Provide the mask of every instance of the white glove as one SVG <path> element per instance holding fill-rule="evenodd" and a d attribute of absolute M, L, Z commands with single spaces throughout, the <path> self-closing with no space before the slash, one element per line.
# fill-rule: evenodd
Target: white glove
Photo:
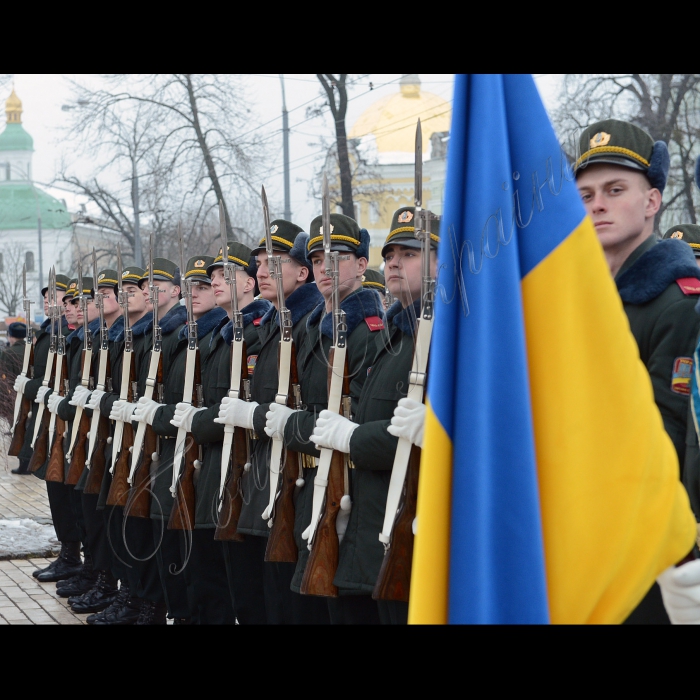
<path fill-rule="evenodd" d="M 255 409 L 259 404 L 253 401 L 248 402 L 241 399 L 233 399 L 228 397 L 224 397 L 221 402 L 218 417 L 214 418 L 214 422 L 249 429 L 253 429 L 253 416 Z"/>
<path fill-rule="evenodd" d="M 272 402 L 266 415 L 266 423 L 265 432 L 269 437 L 274 438 L 283 439 L 285 427 L 288 420 L 295 410 L 277 403 Z"/>
<path fill-rule="evenodd" d="M 322 410 L 318 417 L 313 432 L 310 437 L 310 440 L 315 443 L 317 448 L 325 447 L 346 453 L 350 452 L 350 440 L 353 433 L 359 426 L 355 423 L 340 415 L 327 410 Z"/>
<path fill-rule="evenodd" d="M 38 389 L 35 401 L 36 403 L 40 404 L 44 403 L 44 398 L 46 394 L 52 391 L 52 388 L 43 385 Z"/>
<path fill-rule="evenodd" d="M 70 405 L 77 407 L 85 407 L 90 399 L 92 392 L 85 387 L 79 384 L 75 389 L 72 397 L 69 402 Z"/>
<path fill-rule="evenodd" d="M 176 405 L 176 410 L 173 419 L 169 422 L 179 429 L 182 428 L 187 432 L 191 431 L 194 414 L 205 409 L 203 408 L 198 408 L 182 402 L 181 402 Z"/>
<path fill-rule="evenodd" d="M 139 400 L 133 415 L 134 420 L 147 423 L 148 425 L 152 425 L 156 412 L 163 405 L 155 401 L 144 396 L 142 396 Z"/>
<path fill-rule="evenodd" d="M 106 393 L 104 390 L 95 389 L 92 393 L 86 406 L 88 408 L 94 411 L 99 409 L 101 400 Z"/>
<path fill-rule="evenodd" d="M 26 385 L 30 380 L 27 376 L 17 375 L 13 388 L 15 392 L 20 393 L 20 392 L 24 393 L 24 389 Z"/>
<path fill-rule="evenodd" d="M 58 406 L 64 399 L 64 397 L 52 392 L 47 401 L 47 407 L 50 413 L 57 413 Z"/>
<path fill-rule="evenodd" d="M 678 567 L 672 566 L 660 574 L 657 580 L 660 587 L 665 608 L 673 624 L 700 624 L 700 560 L 695 560 Z"/>
<path fill-rule="evenodd" d="M 399 400 L 390 424 L 387 429 L 390 434 L 396 437 L 401 437 L 422 448 L 426 408 L 424 404 L 406 397 Z"/>
<path fill-rule="evenodd" d="M 131 421 L 133 412 L 138 404 L 119 399 L 112 406 L 109 418 L 111 420 L 127 422 Z"/>

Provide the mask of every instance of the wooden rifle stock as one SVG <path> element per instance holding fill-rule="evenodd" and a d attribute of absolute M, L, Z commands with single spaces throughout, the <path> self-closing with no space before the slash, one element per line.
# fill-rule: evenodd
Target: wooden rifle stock
<path fill-rule="evenodd" d="M 41 424 L 39 428 L 29 465 L 29 471 L 33 473 L 37 471 L 46 463 L 48 454 L 48 430 L 50 418 L 49 412 L 44 410 L 41 420 Z"/>
<path fill-rule="evenodd" d="M 26 434 L 26 425 L 31 407 L 31 401 L 23 395 L 20 406 L 20 410 L 15 424 L 13 427 L 12 437 L 8 451 L 8 456 L 18 456 L 23 446 Z M 31 377 L 34 361 L 34 346 L 32 345 L 30 349 L 29 362 L 27 370 L 27 376 Z"/>
<path fill-rule="evenodd" d="M 186 442 L 183 457 L 183 467 L 176 485 L 175 499 L 168 524 L 168 529 L 181 530 L 186 530 L 190 531 L 194 529 L 195 515 L 195 491 L 194 484 L 195 462 L 199 460 L 199 447 L 191 433 L 187 433 L 185 438 Z M 200 356 L 197 350 L 195 365 L 195 377 L 193 385 L 193 394 L 191 398 L 191 405 L 196 406 L 200 404 L 197 394 L 197 388 L 201 386 L 201 377 Z"/>
<path fill-rule="evenodd" d="M 242 507 L 241 479 L 245 465 L 248 460 L 248 450 L 246 429 L 237 427 L 234 431 L 230 472 L 225 486 L 222 505 L 215 533 L 214 539 L 224 541 L 236 541 L 240 542 L 245 540 L 245 535 L 237 532 L 238 523 Z"/>
<path fill-rule="evenodd" d="M 275 502 L 273 523 L 268 540 L 265 556 L 265 561 L 274 562 L 287 562 L 296 563 L 298 556 L 298 550 L 294 537 L 295 514 L 294 497 L 296 481 L 298 477 L 298 454 L 294 451 L 285 449 L 284 462 L 282 466 L 279 482 L 279 494 Z M 293 344 L 291 356 L 290 379 L 290 389 L 287 403 L 288 407 L 294 407 L 293 387 L 298 384 L 298 375 L 296 357 L 296 349 Z"/>
<path fill-rule="evenodd" d="M 129 469 L 130 447 L 133 447 L 134 439 L 134 433 L 131 421 L 124 422 L 122 442 L 120 452 L 114 467 L 112 482 L 108 494 L 106 504 L 112 506 L 119 506 L 124 507 L 127 501 L 128 493 L 130 487 L 128 483 Z M 134 358 L 131 359 L 129 385 L 127 395 L 127 402 L 133 402 L 133 387 L 135 380 L 135 376 Z"/>
<path fill-rule="evenodd" d="M 344 492 L 345 454 L 334 450 L 328 477 L 328 484 L 322 513 L 313 540 L 311 549 L 304 573 L 300 590 L 302 594 L 330 597 L 337 597 L 338 589 L 333 583 L 338 564 L 339 554 L 339 541 L 336 529 L 336 522 Z M 350 396 L 348 369 L 346 360 L 343 383 L 343 395 Z M 329 359 L 328 377 L 329 393 L 333 368 L 333 350 Z"/>
<path fill-rule="evenodd" d="M 56 414 L 55 425 L 55 431 L 49 455 L 49 459 L 45 477 L 45 481 L 55 482 L 59 482 L 63 483 L 65 478 L 65 457 L 63 441 L 67 426 L 65 421 Z M 67 361 L 65 353 L 62 357 L 62 363 L 63 367 L 61 376 L 67 379 Z M 64 378 L 59 387 L 59 396 L 65 396 L 66 393 L 65 386 L 68 380 Z"/>
<path fill-rule="evenodd" d="M 74 485 L 78 483 L 85 467 L 87 452 L 87 437 L 90 427 L 90 421 L 84 409 L 81 413 L 79 426 L 67 475 L 65 481 L 66 485 Z M 83 351 L 81 361 L 81 377 L 82 377 L 86 355 L 85 351 Z"/>
<path fill-rule="evenodd" d="M 107 462 L 105 455 L 105 451 L 110 432 L 109 420 L 105 416 L 100 416 L 98 424 L 96 443 L 92 457 L 89 472 L 84 489 L 84 493 L 88 495 L 99 495 Z"/>
<path fill-rule="evenodd" d="M 421 449 L 413 444 L 408 466 L 402 501 L 398 510 L 392 531 L 390 545 L 386 550 L 377 581 L 371 597 L 377 600 L 395 600 L 409 602 L 409 597 L 413 547 L 414 543 L 413 524 L 416 514 Z"/>
<path fill-rule="evenodd" d="M 141 459 L 133 476 L 133 482 L 130 489 L 125 510 L 125 516 L 144 518 L 150 518 L 152 492 L 151 487 L 151 467 L 153 463 L 153 455 L 157 454 L 158 438 L 153 428 L 149 425 L 146 430 L 142 455 L 132 455 L 132 459 Z M 156 397 L 158 397 L 158 387 L 162 386 L 163 375 L 162 356 L 161 352 L 156 375 Z"/>

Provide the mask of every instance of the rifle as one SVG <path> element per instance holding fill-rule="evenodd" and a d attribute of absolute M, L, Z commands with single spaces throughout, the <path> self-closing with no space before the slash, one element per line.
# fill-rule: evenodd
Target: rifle
<path fill-rule="evenodd" d="M 116 420 L 112 445 L 112 463 L 109 471 L 113 476 L 107 499 L 107 505 L 125 506 L 129 488 L 128 482 L 129 466 L 129 449 L 133 444 L 134 436 L 131 422 Z M 120 392 L 120 400 L 133 402 L 135 391 L 135 371 L 133 361 L 133 333 L 130 326 L 128 307 L 129 293 L 123 290 L 122 277 L 123 271 L 120 245 L 117 244 L 118 298 L 122 310 L 124 321 L 124 346 Z"/>
<path fill-rule="evenodd" d="M 31 405 L 31 401 L 23 395 L 23 391 L 18 391 L 16 397 L 13 418 L 12 436 L 8 452 L 8 456 L 18 456 L 24 443 L 26 432 L 26 423 L 28 419 Z M 33 378 L 34 353 L 34 346 L 32 340 L 32 330 L 30 318 L 32 302 L 27 295 L 26 278 L 26 263 L 23 267 L 23 305 L 27 328 L 22 368 L 20 376 Z"/>
<path fill-rule="evenodd" d="M 294 536 L 294 508 L 293 501 L 294 485 L 298 471 L 298 458 L 296 452 L 287 450 L 285 461 L 281 467 L 284 444 L 283 437 L 273 436 L 272 443 L 270 465 L 270 502 L 261 517 L 266 520 L 271 531 L 266 550 L 265 561 L 297 562 L 298 552 Z M 278 317 L 280 328 L 280 340 L 278 350 L 278 389 L 274 402 L 284 405 L 288 405 L 294 392 L 292 385 L 296 378 L 296 355 L 292 333 L 292 324 L 291 313 L 285 303 L 281 266 L 283 262 L 280 255 L 274 255 L 273 250 L 266 194 L 263 187 L 262 192 L 266 247 L 271 277 L 276 280 Z M 284 474 L 280 485 L 279 481 L 280 473 Z"/>
<path fill-rule="evenodd" d="M 74 418 L 70 443 L 66 457 L 69 467 L 65 482 L 68 486 L 77 484 L 85 467 L 86 458 L 87 436 L 90 426 L 90 422 L 82 406 L 77 406 Z M 92 335 L 89 331 L 88 325 L 88 301 L 84 294 L 81 264 L 78 267 L 79 302 L 83 316 L 83 326 L 84 338 L 81 362 L 81 385 L 87 389 L 91 387 L 91 373 L 93 348 Z M 93 284 L 96 284 L 96 277 L 93 277 Z"/>
<path fill-rule="evenodd" d="M 45 477 L 45 481 L 64 482 L 65 474 L 65 457 L 63 449 L 63 440 L 66 430 L 66 423 L 55 413 L 50 413 L 47 435 L 47 443 L 50 447 L 48 464 Z M 68 391 L 68 371 L 66 353 L 65 337 L 60 330 L 57 336 L 56 357 L 56 365 L 53 391 L 63 397 Z M 60 313 L 56 305 L 57 316 L 60 320 Z"/>
<path fill-rule="evenodd" d="M 183 428 L 178 428 L 173 466 L 173 479 L 170 491 L 175 499 L 167 528 L 179 530 L 194 530 L 195 500 L 194 478 L 195 470 L 201 467 L 201 449 L 196 443 L 191 433 L 187 433 Z M 188 345 L 186 358 L 185 379 L 182 402 L 202 407 L 203 399 L 198 345 L 197 328 L 192 306 L 192 280 L 185 278 L 184 248 L 181 231 L 179 237 L 181 282 L 184 286 L 187 315 Z M 184 467 L 180 475 L 180 462 L 184 462 Z"/>
<path fill-rule="evenodd" d="M 58 322 L 58 333 L 61 334 L 60 315 L 56 301 L 55 270 L 52 266 L 49 275 L 47 294 L 48 298 L 48 310 L 50 322 L 50 342 L 45 371 L 42 383 L 42 387 L 48 387 L 54 380 L 54 362 L 56 354 L 57 340 L 55 327 Z M 45 409 L 45 405 L 42 401 L 37 408 L 31 447 L 33 451 L 28 468 L 30 472 L 36 472 L 46 463 L 48 452 L 48 433 L 49 417 Z"/>
<path fill-rule="evenodd" d="M 302 594 L 337 597 L 338 591 L 333 582 L 338 563 L 339 541 L 336 529 L 336 520 L 345 490 L 347 463 L 346 455 L 328 448 L 322 448 L 314 481 L 311 524 L 304 534 L 308 537 L 309 556 L 300 588 Z M 339 262 L 342 256 L 337 252 L 331 252 L 330 207 L 327 178 L 324 173 L 322 222 L 326 275 L 332 279 L 332 310 L 334 322 L 333 343 L 329 356 L 329 369 L 328 410 L 337 413 L 343 412 L 348 418 L 350 402 L 347 363 L 347 325 L 344 311 L 340 308 L 339 295 Z"/>
<path fill-rule="evenodd" d="M 236 532 L 242 506 L 241 479 L 245 464 L 249 464 L 250 436 L 246 429 L 225 424 L 224 429 L 224 438 L 221 459 L 221 470 L 219 494 L 219 515 L 214 540 L 243 541 L 245 536 Z M 224 207 L 221 201 L 219 207 L 220 230 L 224 279 L 229 286 L 232 314 L 233 337 L 231 345 L 231 364 L 229 398 L 250 399 L 250 384 L 248 376 L 246 345 L 243 336 L 244 330 L 242 316 L 238 304 L 236 277 L 236 266 L 229 261 Z M 229 462 L 231 466 L 229 475 Z"/>
<path fill-rule="evenodd" d="M 105 448 L 109 434 L 109 420 L 100 413 L 99 408 L 93 411 L 90 426 L 88 448 L 85 464 L 89 472 L 83 493 L 95 495 L 100 493 L 106 464 L 105 455 Z M 98 290 L 97 264 L 95 250 L 93 247 L 93 273 L 95 300 L 99 311 L 100 347 L 98 361 L 99 365 L 97 375 L 97 389 L 104 391 L 110 376 L 109 341 L 108 331 L 104 318 L 104 301 L 103 296 Z"/>
<path fill-rule="evenodd" d="M 138 424 L 131 455 L 131 467 L 127 481 L 131 485 L 125 511 L 126 516 L 146 518 L 150 516 L 151 498 L 151 481 L 150 476 L 151 464 L 158 461 L 158 438 L 152 427 L 143 421 Z M 160 327 L 158 310 L 160 288 L 154 283 L 153 272 L 153 235 L 151 234 L 150 240 L 148 274 L 149 296 L 153 311 L 152 347 L 144 395 L 149 399 L 153 399 L 154 391 L 158 401 L 162 403 L 163 388 L 162 383 L 163 376 L 162 359 L 162 332 Z"/>
<path fill-rule="evenodd" d="M 390 480 L 383 527 L 378 539 L 384 544 L 385 552 L 379 575 L 372 595 L 373 599 L 409 601 L 412 555 L 414 538 L 413 525 L 415 520 L 420 460 L 420 449 L 403 438 L 399 438 Z M 434 318 L 434 302 L 435 280 L 431 275 L 430 264 L 431 221 L 440 219 L 431 212 L 422 208 L 422 131 L 419 119 L 416 134 L 415 159 L 415 235 L 422 243 L 422 273 L 421 310 L 407 394 L 408 398 L 423 402 L 427 381 L 427 364 Z"/>

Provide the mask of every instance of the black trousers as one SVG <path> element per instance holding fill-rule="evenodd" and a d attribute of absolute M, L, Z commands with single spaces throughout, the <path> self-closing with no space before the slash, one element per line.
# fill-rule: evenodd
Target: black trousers
<path fill-rule="evenodd" d="M 71 498 L 71 493 L 74 489 L 73 486 L 67 486 L 60 482 L 47 482 L 46 483 L 47 492 L 53 523 L 56 533 L 57 538 L 61 543 L 81 541 L 81 537 Z"/>
<path fill-rule="evenodd" d="M 70 490 L 69 492 L 70 500 L 79 534 L 80 540 L 83 544 L 85 554 L 91 554 L 87 539 L 86 526 L 82 508 L 81 492 L 76 490 L 74 486 L 67 486 Z"/>
<path fill-rule="evenodd" d="M 655 624 L 657 625 L 670 624 L 670 620 L 664 606 L 660 586 L 655 582 L 652 587 L 636 608 L 624 622 L 623 624 L 629 625 L 634 624 Z"/>
<path fill-rule="evenodd" d="M 187 581 L 192 591 L 192 620 L 197 624 L 235 624 L 235 615 L 232 603 L 221 543 L 214 540 L 215 528 L 192 530 L 192 535 L 190 559 L 186 568 Z M 180 541 L 183 551 L 187 543 L 183 537 Z"/>
<path fill-rule="evenodd" d="M 106 506 L 102 512 L 105 524 L 105 529 L 112 562 L 112 573 L 114 577 L 128 584 L 133 595 L 137 595 L 136 588 L 132 586 L 134 562 L 125 547 L 122 533 L 123 517 L 123 507 Z"/>
<path fill-rule="evenodd" d="M 406 625 L 408 618 L 408 603 L 401 601 L 381 601 L 377 601 L 379 615 L 381 624 L 400 625 Z"/>
<path fill-rule="evenodd" d="M 181 551 L 180 540 L 189 537 L 191 533 L 167 529 L 167 521 L 152 519 L 151 522 L 153 542 L 156 547 L 156 560 L 160 581 L 169 615 L 174 618 L 192 618 L 190 603 L 191 591 L 189 593 L 184 571 L 190 560 L 185 561 Z"/>
<path fill-rule="evenodd" d="M 86 547 L 93 557 L 93 567 L 97 570 L 112 571 L 112 560 L 111 551 L 107 537 L 103 512 L 96 510 L 98 494 L 90 495 L 81 492 L 81 503 L 86 532 Z"/>
<path fill-rule="evenodd" d="M 331 624 L 336 625 L 379 625 L 381 622 L 377 601 L 373 600 L 369 594 L 365 595 L 345 595 L 334 598 L 330 598 L 326 599 L 328 608 L 330 615 Z"/>
<path fill-rule="evenodd" d="M 124 523 L 123 540 L 131 561 L 132 567 L 127 574 L 131 591 L 140 598 L 161 604 L 165 603 L 165 597 L 160 579 L 157 562 L 157 545 L 153 539 L 153 530 L 150 518 L 124 517 L 122 509 L 122 518 Z"/>
<path fill-rule="evenodd" d="M 264 556 L 267 540 L 263 538 L 245 535 L 245 541 L 239 542 L 227 541 L 221 542 L 231 597 L 237 619 L 240 625 L 266 624 L 267 620 L 263 582 L 264 572 Z"/>

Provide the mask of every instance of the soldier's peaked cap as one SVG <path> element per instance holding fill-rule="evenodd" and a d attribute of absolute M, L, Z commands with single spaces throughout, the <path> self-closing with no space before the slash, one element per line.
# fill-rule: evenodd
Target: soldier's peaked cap
<path fill-rule="evenodd" d="M 354 253 L 358 257 L 369 258 L 370 235 L 366 229 L 361 229 L 355 220 L 342 214 L 330 213 L 331 249 L 335 251 L 345 251 Z M 309 255 L 316 251 L 324 249 L 323 238 L 322 216 L 317 216 L 310 224 L 310 238 L 307 245 L 307 251 Z"/>
<path fill-rule="evenodd" d="M 69 281 L 66 291 L 63 297 L 63 301 L 66 302 L 70 301 L 77 293 L 78 283 L 78 278 L 74 278 Z"/>
<path fill-rule="evenodd" d="M 173 262 L 164 258 L 153 258 L 153 279 L 157 280 L 170 282 L 180 287 L 180 271 L 178 266 Z M 139 282 L 139 286 L 148 282 L 148 266 L 143 273 Z"/>
<path fill-rule="evenodd" d="M 652 186 L 663 192 L 667 180 L 670 163 L 670 159 L 667 145 L 662 141 L 654 142 L 651 136 L 643 129 L 631 123 L 614 119 L 609 119 L 594 123 L 582 131 L 579 144 L 580 154 L 574 165 L 574 170 L 577 175 L 589 165 L 601 163 L 623 166 L 644 173 Z"/>
<path fill-rule="evenodd" d="M 227 253 L 229 262 L 244 268 L 246 272 L 249 276 L 255 276 L 256 271 L 255 265 L 251 263 L 253 252 L 249 247 L 244 244 L 237 241 L 227 240 Z M 207 273 L 210 278 L 215 268 L 223 267 L 223 257 L 222 250 L 220 247 L 217 255 L 207 267 Z"/>
<path fill-rule="evenodd" d="M 61 274 L 56 274 L 56 289 L 59 291 L 64 292 L 67 290 L 70 280 L 68 276 Z M 48 290 L 48 286 L 44 286 L 41 291 L 42 296 L 44 296 Z"/>
<path fill-rule="evenodd" d="M 663 236 L 663 239 L 677 239 L 682 240 L 689 244 L 693 251 L 695 257 L 700 257 L 700 225 L 686 224 L 681 224 L 669 228 Z"/>
<path fill-rule="evenodd" d="M 83 295 L 91 297 L 93 296 L 93 278 L 85 276 L 82 278 L 83 284 Z M 79 295 L 79 290 L 77 284 L 78 280 L 75 279 L 76 285 L 73 291 L 72 297 L 74 302 L 76 301 Z"/>
<path fill-rule="evenodd" d="M 407 247 L 417 248 L 421 248 L 422 244 L 420 240 L 415 237 L 415 207 L 411 206 L 404 206 L 395 211 L 392 217 L 392 221 L 390 231 L 384 243 L 382 250 L 382 255 L 384 258 L 386 249 L 390 245 L 396 244 Z M 436 249 L 440 240 L 439 235 L 439 230 L 440 224 L 439 220 L 431 220 L 431 247 Z"/>
<path fill-rule="evenodd" d="M 385 289 L 385 277 L 381 272 L 373 269 L 366 269 L 362 281 L 362 286 L 367 288 L 374 289 L 383 293 Z"/>
<path fill-rule="evenodd" d="M 113 287 L 117 285 L 117 270 L 107 268 L 102 270 L 98 272 L 97 284 L 98 288 L 103 286 L 108 287 Z"/>
<path fill-rule="evenodd" d="M 208 271 L 209 267 L 215 259 L 211 256 L 198 255 L 191 258 L 187 261 L 184 278 L 211 284 L 211 280 Z"/>
<path fill-rule="evenodd" d="M 270 231 L 273 249 L 279 251 L 288 252 L 293 248 L 297 235 L 304 230 L 294 223 L 281 219 L 276 219 L 270 223 Z M 264 235 L 260 240 L 258 245 L 252 252 L 253 255 L 266 250 L 266 239 Z"/>
<path fill-rule="evenodd" d="M 122 283 L 127 283 L 139 285 L 144 273 L 143 269 L 134 265 L 129 265 L 131 266 L 124 267 L 122 271 Z M 118 286 L 118 282 L 113 285 L 117 290 Z"/>

